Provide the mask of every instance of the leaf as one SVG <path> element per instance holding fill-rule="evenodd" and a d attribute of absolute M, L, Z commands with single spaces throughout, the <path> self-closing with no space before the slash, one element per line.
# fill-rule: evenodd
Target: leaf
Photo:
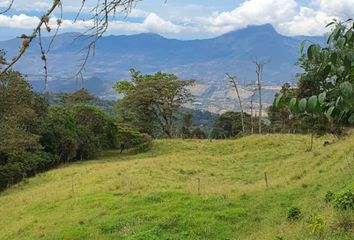
<path fill-rule="evenodd" d="M 283 96 L 283 94 L 279 94 L 279 96 L 277 96 L 274 103 L 275 107 L 275 108 L 279 108 L 279 106 Z"/>
<path fill-rule="evenodd" d="M 333 37 L 334 40 L 338 40 L 339 37 L 341 32 L 341 27 L 339 26 L 335 29 Z"/>
<path fill-rule="evenodd" d="M 350 83 L 346 81 L 346 82 L 341 83 L 340 85 L 340 89 L 342 94 L 347 97 L 351 96 L 351 95 L 353 92 L 353 87 Z"/>
<path fill-rule="evenodd" d="M 306 42 L 306 40 L 303 40 L 300 45 L 300 52 L 303 53 Z"/>
<path fill-rule="evenodd" d="M 348 120 L 348 121 L 350 124 L 354 124 L 354 113 L 352 113 Z"/>
<path fill-rule="evenodd" d="M 323 73 L 325 78 L 327 78 L 331 70 L 331 65 L 328 65 L 324 68 Z"/>
<path fill-rule="evenodd" d="M 296 98 L 292 98 L 289 103 L 289 107 L 292 112 L 296 112 L 296 107 L 297 99 Z"/>
<path fill-rule="evenodd" d="M 328 119 L 330 119 L 335 108 L 333 105 L 332 107 L 331 107 L 327 110 L 325 114 Z"/>
<path fill-rule="evenodd" d="M 307 99 L 305 98 L 304 98 L 300 100 L 298 105 L 299 107 L 299 111 L 301 112 L 305 112 L 306 110 L 307 103 Z"/>
<path fill-rule="evenodd" d="M 310 45 L 307 51 L 307 55 L 310 60 L 313 60 L 316 53 L 316 46 L 317 45 L 313 44 L 311 45 Z"/>
<path fill-rule="evenodd" d="M 319 104 L 323 105 L 322 104 L 324 103 L 326 96 L 326 92 L 321 93 L 318 97 L 318 100 Z"/>
<path fill-rule="evenodd" d="M 334 66 L 337 62 L 337 56 L 338 58 L 337 53 L 333 52 L 331 55 L 331 62 Z"/>
<path fill-rule="evenodd" d="M 340 96 L 339 96 L 336 101 L 335 105 L 338 106 L 343 102 L 343 98 Z"/>
<path fill-rule="evenodd" d="M 314 113 L 316 112 L 316 109 L 318 105 L 318 100 L 317 96 L 311 96 L 308 101 L 307 107 L 308 107 L 309 112 Z"/>
<path fill-rule="evenodd" d="M 326 28 L 336 23 L 333 21 L 329 23 L 325 26 Z"/>

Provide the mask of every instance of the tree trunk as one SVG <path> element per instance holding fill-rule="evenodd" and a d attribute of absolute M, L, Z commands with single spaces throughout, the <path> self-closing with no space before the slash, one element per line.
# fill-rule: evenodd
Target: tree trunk
<path fill-rule="evenodd" d="M 240 98 L 238 87 L 236 81 L 236 77 L 233 77 L 227 73 L 226 72 L 227 77 L 231 80 L 230 81 L 233 85 L 237 95 L 239 102 L 240 109 L 241 113 L 241 120 L 242 132 L 244 135 L 245 131 L 244 120 L 244 115 L 242 103 L 241 96 Z"/>

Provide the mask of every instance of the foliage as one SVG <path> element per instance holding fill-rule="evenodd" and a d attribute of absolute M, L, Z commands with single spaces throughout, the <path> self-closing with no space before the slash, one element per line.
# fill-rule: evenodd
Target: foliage
<path fill-rule="evenodd" d="M 200 128 L 198 127 L 194 129 L 193 130 L 191 134 L 191 137 L 197 139 L 203 139 L 207 138 L 207 137 L 206 133 Z"/>
<path fill-rule="evenodd" d="M 333 201 L 334 207 L 335 208 L 339 210 L 354 210 L 354 193 L 353 189 L 350 189 L 346 191 L 341 193 L 337 193 L 335 196 Z"/>
<path fill-rule="evenodd" d="M 312 234 L 319 234 L 323 233 L 323 232 L 325 228 L 325 224 L 324 219 L 317 215 L 311 215 L 307 220 L 307 224 L 309 229 Z"/>
<path fill-rule="evenodd" d="M 67 105 L 80 104 L 89 104 L 93 102 L 96 98 L 96 97 L 92 95 L 89 91 L 83 88 L 82 88 L 71 94 L 64 94 L 63 96 L 63 100 Z"/>
<path fill-rule="evenodd" d="M 131 68 L 131 81 L 120 81 L 115 84 L 114 88 L 119 94 L 123 94 L 124 96 L 122 100 L 117 103 L 117 108 L 122 114 L 123 118 L 123 122 L 128 123 L 136 127 L 142 132 L 154 135 L 154 128 L 158 127 L 167 137 L 171 138 L 173 134 L 173 128 L 176 117 L 181 106 L 191 100 L 192 98 L 189 88 L 193 83 L 193 81 L 187 80 L 180 80 L 175 75 L 159 72 L 152 75 L 143 75 Z"/>
<path fill-rule="evenodd" d="M 221 114 L 217 120 L 215 122 L 213 128 L 211 132 L 211 138 L 221 139 L 226 138 L 234 137 L 242 133 L 241 114 L 238 112 L 226 112 L 222 114 Z M 249 115 L 245 113 L 244 116 L 244 124 L 246 129 L 250 129 L 250 115 Z"/>
<path fill-rule="evenodd" d="M 183 123 L 181 130 L 182 136 L 182 138 L 190 138 L 191 136 L 190 128 L 192 125 L 193 115 L 190 113 L 183 113 L 183 119 L 182 123 Z"/>
<path fill-rule="evenodd" d="M 325 196 L 325 199 L 324 199 L 326 203 L 332 202 L 332 200 L 333 200 L 335 195 L 332 191 L 328 191 Z"/>
<path fill-rule="evenodd" d="M 292 206 L 292 208 L 291 206 L 288 210 L 287 217 L 288 220 L 298 220 L 301 216 L 301 212 L 300 208 Z"/>
<path fill-rule="evenodd" d="M 0 95 L 0 191 L 24 178 L 46 170 L 59 164 L 88 159 L 93 157 L 102 150 L 118 148 L 123 138 L 127 142 L 126 148 L 134 148 L 140 151 L 149 149 L 152 143 L 150 137 L 140 133 L 133 129 L 127 132 L 118 127 L 116 119 L 97 107 L 90 105 L 82 104 L 92 98 L 89 93 L 82 89 L 72 95 L 66 94 L 66 104 L 57 105 L 48 107 L 47 101 L 39 95 L 33 92 L 29 84 L 19 73 L 11 71 L 1 76 Z"/>
<path fill-rule="evenodd" d="M 274 106 L 278 108 L 285 105 L 293 115 L 309 115 L 315 118 L 322 118 L 325 116 L 330 120 L 346 124 L 354 124 L 354 51 L 354 23 L 351 19 L 344 23 L 333 22 L 328 25 L 336 25 L 327 42 L 328 46 L 323 48 L 319 45 L 313 44 L 308 47 L 306 53 L 304 50 L 305 42 L 302 43 L 301 48 L 302 55 L 299 60 L 299 65 L 304 69 L 304 73 L 299 75 L 298 92 L 297 96 L 292 96 L 281 94 L 275 99 Z"/>
<path fill-rule="evenodd" d="M 125 149 L 133 149 L 137 152 L 142 152 L 150 150 L 152 147 L 152 139 L 149 135 L 142 133 L 141 133 L 135 129 L 130 127 L 118 127 L 117 132 L 117 143 L 121 150 L 121 154 Z"/>
<path fill-rule="evenodd" d="M 0 191 L 11 184 L 15 183 L 27 176 L 30 176 L 39 171 L 45 170 L 47 166 L 55 162 L 55 159 L 50 159 L 47 154 L 41 153 L 42 147 L 39 142 L 41 129 L 41 122 L 48 106 L 43 99 L 32 91 L 28 83 L 18 72 L 11 71 L 1 76 L 0 87 Z"/>

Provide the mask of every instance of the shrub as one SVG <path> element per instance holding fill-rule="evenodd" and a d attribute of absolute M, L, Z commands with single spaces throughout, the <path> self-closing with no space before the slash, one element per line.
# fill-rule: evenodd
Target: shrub
<path fill-rule="evenodd" d="M 354 192 L 352 188 L 351 190 L 344 191 L 346 192 L 336 194 L 333 201 L 334 203 L 334 208 L 341 210 L 354 210 Z"/>
<path fill-rule="evenodd" d="M 295 206 L 291 207 L 288 210 L 287 216 L 288 220 L 296 220 L 300 218 L 301 214 L 301 210 L 297 207 L 293 207 Z"/>
<path fill-rule="evenodd" d="M 326 203 L 328 203 L 332 201 L 335 195 L 334 194 L 332 191 L 328 191 L 325 196 L 325 199 L 324 199 Z"/>
<path fill-rule="evenodd" d="M 117 132 L 118 130 L 117 137 L 117 142 L 120 147 L 121 152 L 122 152 L 127 149 L 133 149 L 139 152 L 147 151 L 147 150 L 151 149 L 152 145 L 152 139 L 149 135 L 141 133 L 135 129 L 134 128 L 126 127 L 118 127 Z"/>
<path fill-rule="evenodd" d="M 310 230 L 312 234 L 321 234 L 324 230 L 325 226 L 325 222 L 324 221 L 320 216 L 316 215 L 312 215 L 307 219 L 307 223 L 308 227 Z"/>

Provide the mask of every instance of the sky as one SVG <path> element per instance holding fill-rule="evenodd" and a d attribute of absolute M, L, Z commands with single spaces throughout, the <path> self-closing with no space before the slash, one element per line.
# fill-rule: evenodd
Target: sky
<path fill-rule="evenodd" d="M 250 25 L 258 25 L 270 23 L 281 35 L 292 36 L 302 35 L 311 36 L 322 36 L 328 31 L 324 26 L 334 19 L 343 20 L 354 17 L 354 0 L 230 0 L 143 0 L 137 4 L 129 14 L 118 15 L 110 19 L 110 26 L 107 33 L 116 35 L 144 33 L 156 33 L 170 38 L 185 39 L 198 39 L 214 37 L 228 32 L 244 28 Z M 11 11 L 0 15 L 0 40 L 7 40 L 23 33 L 29 33 L 36 25 L 39 19 L 46 11 L 53 0 L 15 0 Z M 86 5 L 79 20 L 73 23 L 74 18 L 80 6 L 81 0 L 63 0 L 63 22 L 60 32 L 84 31 L 93 23 L 89 20 L 90 16 L 90 9 L 97 0 L 86 0 Z M 10 0 L 0 0 L 0 12 L 8 6 Z M 56 10 L 50 22 L 54 25 L 56 19 L 60 17 L 60 11 Z"/>

